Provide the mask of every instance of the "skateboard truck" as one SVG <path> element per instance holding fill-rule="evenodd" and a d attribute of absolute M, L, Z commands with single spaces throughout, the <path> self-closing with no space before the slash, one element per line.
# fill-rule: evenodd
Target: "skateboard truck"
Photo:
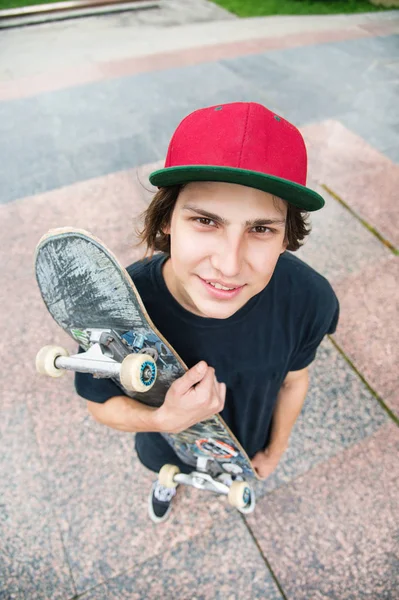
<path fill-rule="evenodd" d="M 227 496 L 229 503 L 240 511 L 241 513 L 246 514 L 253 512 L 255 505 L 255 495 L 253 490 L 246 481 L 233 479 L 231 475 L 227 473 L 220 474 L 217 479 L 212 477 L 209 473 L 208 464 L 210 458 L 204 457 L 198 457 L 197 462 L 196 469 L 189 474 L 181 473 L 179 467 L 171 464 L 167 464 L 162 467 L 159 473 L 158 480 L 160 484 L 166 487 L 177 487 L 178 484 L 188 485 L 195 488 L 208 491 Z"/>
<path fill-rule="evenodd" d="M 53 377 L 60 377 L 67 370 L 76 372 L 91 373 L 94 377 L 105 378 L 117 377 L 125 389 L 130 392 L 145 392 L 151 388 L 155 382 L 157 374 L 157 368 L 153 357 L 142 353 L 130 353 L 116 333 L 111 330 L 93 329 L 89 332 L 88 340 L 92 345 L 84 352 L 70 356 L 67 350 L 59 346 L 44 346 L 38 353 L 36 359 L 36 368 L 39 373 Z"/>

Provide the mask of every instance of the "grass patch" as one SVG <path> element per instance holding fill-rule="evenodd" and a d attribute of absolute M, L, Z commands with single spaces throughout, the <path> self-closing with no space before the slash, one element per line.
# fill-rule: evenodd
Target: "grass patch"
<path fill-rule="evenodd" d="M 385 7 L 376 6 L 365 0 L 210 0 L 214 3 L 241 17 L 249 17 L 275 15 L 297 15 L 351 13 L 371 12 L 385 10 L 390 10 Z"/>
<path fill-rule="evenodd" d="M 47 0 L 43 1 L 37 0 L 0 0 L 0 10 L 4 10 L 14 8 L 20 8 L 33 5 L 53 3 L 59 2 L 59 0 Z"/>

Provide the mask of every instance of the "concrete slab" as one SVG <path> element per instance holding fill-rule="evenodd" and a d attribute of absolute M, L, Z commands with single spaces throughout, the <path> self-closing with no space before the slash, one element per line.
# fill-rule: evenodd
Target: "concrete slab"
<path fill-rule="evenodd" d="M 399 447 L 399 434 L 396 425 L 386 425 L 373 436 L 345 452 L 301 478 L 263 499 L 255 516 L 249 516 L 248 522 L 282 587 L 287 598 L 298 600 L 337 598 L 344 600 L 355 598 L 370 599 L 379 598 L 388 600 L 395 598 L 399 583 L 399 556 L 397 543 L 399 510 L 397 500 L 398 464 L 396 458 Z"/>

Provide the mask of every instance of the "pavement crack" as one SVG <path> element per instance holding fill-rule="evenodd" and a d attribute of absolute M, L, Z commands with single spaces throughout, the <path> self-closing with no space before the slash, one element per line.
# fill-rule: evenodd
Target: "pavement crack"
<path fill-rule="evenodd" d="M 321 182 L 321 187 L 324 189 L 347 210 L 348 210 L 353 217 L 354 217 L 371 233 L 386 247 L 395 255 L 399 255 L 399 249 L 397 248 L 379 232 L 371 225 L 351 208 L 341 197 L 325 184 Z"/>

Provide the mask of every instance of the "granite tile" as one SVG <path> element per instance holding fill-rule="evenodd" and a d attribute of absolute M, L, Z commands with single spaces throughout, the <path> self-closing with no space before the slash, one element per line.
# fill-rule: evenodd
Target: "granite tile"
<path fill-rule="evenodd" d="M 284 485 L 330 459 L 372 435 L 388 422 L 389 418 L 379 403 L 333 345 L 327 337 L 320 346 L 315 360 L 310 367 L 310 388 L 302 410 L 291 434 L 289 446 L 274 473 L 265 481 L 256 483 L 255 487 L 257 498 L 261 498 L 270 492 Z M 262 510 L 257 507 L 256 514 Z"/>
<path fill-rule="evenodd" d="M 239 600 L 243 598 L 266 598 L 270 600 L 280 600 L 282 597 L 257 547 L 243 522 L 237 515 L 214 527 L 204 535 L 193 538 L 171 549 L 166 546 L 161 554 L 143 563 L 140 567 L 124 573 L 82 596 L 82 600 L 145 600 L 153 598 L 203 600 Z"/>
<path fill-rule="evenodd" d="M 398 294 L 399 262 L 397 257 L 392 254 L 383 260 L 369 265 L 356 274 L 350 275 L 336 283 L 335 287 L 341 306 L 340 326 L 336 334 L 335 339 L 378 395 L 383 398 L 388 397 L 397 391 L 399 380 L 398 366 L 399 362 L 399 325 L 398 321 L 399 307 Z"/>
<path fill-rule="evenodd" d="M 256 512 L 246 519 L 281 585 L 287 598 L 298 600 L 337 598 L 341 600 L 366 599 L 395 600 L 399 584 L 399 556 L 398 539 L 399 507 L 397 498 L 399 434 L 396 425 L 387 424 L 372 436 L 290 484 L 263 499 Z"/>
<path fill-rule="evenodd" d="M 308 186 L 322 195 L 326 203 L 322 210 L 311 213 L 309 219 L 312 229 L 304 244 L 295 254 L 327 278 L 334 287 L 335 283 L 344 278 L 357 273 L 367 266 L 381 261 L 391 255 L 390 251 L 346 209 L 324 189 L 317 183 L 308 178 Z"/>
<path fill-rule="evenodd" d="M 398 419 L 399 417 L 399 394 L 396 390 L 392 395 L 389 396 L 384 398 L 384 401 L 386 405 L 393 413 Z"/>
<path fill-rule="evenodd" d="M 81 424 L 65 418 L 64 412 L 53 418 L 53 427 L 49 433 L 39 431 L 40 446 L 47 468 L 54 511 L 58 519 L 77 592 L 81 593 L 111 578 L 128 569 L 134 568 L 151 558 L 163 552 L 166 547 L 172 548 L 196 535 L 203 535 L 214 524 L 226 518 L 225 502 L 217 497 L 199 493 L 193 489 L 180 489 L 175 500 L 170 519 L 162 525 L 153 525 L 147 514 L 147 503 L 152 483 L 157 476 L 141 466 L 134 452 L 133 435 L 114 431 L 93 422 L 82 407 Z M 55 427 L 56 437 L 50 433 Z"/>
<path fill-rule="evenodd" d="M 2 401 L 0 428 L 1 448 L 0 511 L 0 597 L 8 600 L 20 598 L 62 600 L 71 597 L 76 593 L 57 520 L 53 514 L 46 473 L 46 467 L 41 459 L 35 438 L 33 425 L 24 398 L 14 398 L 14 404 L 9 408 L 4 410 Z"/>
<path fill-rule="evenodd" d="M 339 121 L 328 120 L 321 123 L 307 126 L 301 129 L 307 144 L 309 159 L 309 170 L 312 174 L 312 178 L 321 184 L 325 184 L 347 204 L 353 210 L 372 227 L 373 227 L 393 245 L 399 247 L 399 212 L 396 208 L 397 189 L 399 185 L 399 167 L 366 143 L 363 139 L 347 129 Z"/>

